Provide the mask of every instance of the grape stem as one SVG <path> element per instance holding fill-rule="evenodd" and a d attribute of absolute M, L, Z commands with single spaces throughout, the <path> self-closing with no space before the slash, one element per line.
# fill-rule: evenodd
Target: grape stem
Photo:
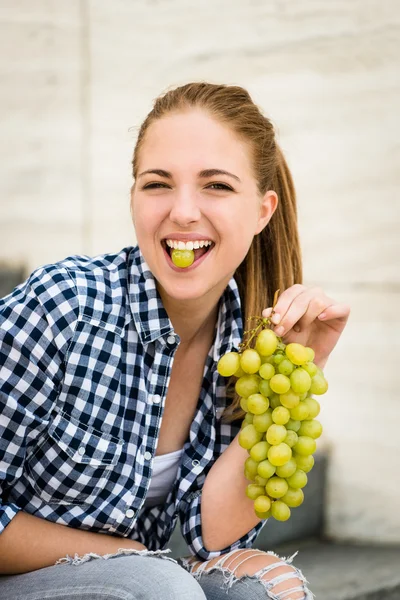
<path fill-rule="evenodd" d="M 258 316 L 253 316 L 248 318 L 247 321 L 256 320 L 258 325 L 255 328 L 244 331 L 243 338 L 247 335 L 251 335 L 248 339 L 240 343 L 239 344 L 239 353 L 241 353 L 246 349 L 251 347 L 251 343 L 254 338 L 262 329 L 271 328 L 271 318 L 274 313 L 274 308 L 277 302 L 280 290 L 279 289 L 275 291 L 271 315 L 270 317 L 266 318 Z"/>

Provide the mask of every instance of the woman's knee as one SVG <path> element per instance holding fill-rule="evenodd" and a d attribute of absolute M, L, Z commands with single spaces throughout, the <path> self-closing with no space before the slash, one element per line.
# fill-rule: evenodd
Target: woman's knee
<path fill-rule="evenodd" d="M 199 561 L 192 558 L 187 561 L 186 566 L 191 573 L 199 579 L 204 574 L 211 571 L 220 570 L 224 575 L 223 579 L 225 587 L 232 588 L 232 598 L 237 597 L 233 593 L 233 584 L 247 576 L 252 578 L 258 585 L 262 585 L 267 592 L 269 598 L 280 600 L 311 600 L 313 596 L 306 586 L 306 581 L 301 572 L 288 561 L 280 558 L 274 554 L 251 549 L 233 551 L 220 557 L 207 561 Z"/>

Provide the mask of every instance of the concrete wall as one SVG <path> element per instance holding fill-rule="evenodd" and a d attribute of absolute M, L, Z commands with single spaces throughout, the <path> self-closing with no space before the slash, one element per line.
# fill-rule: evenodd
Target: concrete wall
<path fill-rule="evenodd" d="M 280 140 L 293 171 L 299 195 L 300 225 L 307 283 L 321 285 L 335 298 L 350 302 L 353 308 L 350 323 L 326 370 L 331 390 L 324 399 L 325 444 L 331 445 L 327 533 L 341 539 L 400 541 L 398 456 L 400 452 L 400 408 L 395 363 L 399 354 L 400 329 L 397 308 L 400 294 L 399 241 L 400 206 L 397 189 L 400 182 L 399 165 L 400 45 L 400 7 L 397 0 L 314 0 L 269 2 L 264 0 L 142 0 L 35 0 L 4 0 L 0 5 L 0 204 L 0 261 L 32 268 L 80 252 L 95 254 L 119 249 L 135 241 L 129 213 L 130 160 L 136 129 L 149 109 L 153 98 L 169 86 L 197 79 L 245 85 L 278 127 Z"/>

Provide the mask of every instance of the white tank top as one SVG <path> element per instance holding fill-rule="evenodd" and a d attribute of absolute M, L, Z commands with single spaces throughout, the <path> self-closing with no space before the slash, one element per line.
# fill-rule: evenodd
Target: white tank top
<path fill-rule="evenodd" d="M 176 478 L 179 467 L 180 460 L 183 450 L 183 448 L 176 451 L 154 457 L 153 470 L 149 489 L 144 504 L 145 507 L 151 507 L 159 504 L 163 504 Z"/>

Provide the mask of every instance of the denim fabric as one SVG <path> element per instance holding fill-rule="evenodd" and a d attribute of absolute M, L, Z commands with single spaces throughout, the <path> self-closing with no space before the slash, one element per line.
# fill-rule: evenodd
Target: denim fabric
<path fill-rule="evenodd" d="M 231 572 L 216 564 L 210 571 L 204 570 L 196 576 L 191 574 L 185 558 L 175 560 L 166 556 L 167 551 L 123 551 L 125 555 L 120 553 L 103 557 L 95 555 L 62 559 L 56 565 L 21 575 L 0 576 L 0 600 L 206 600 L 290 600 L 291 595 L 296 589 L 304 592 L 304 600 L 312 600 L 313 596 L 306 586 L 302 574 L 295 568 L 291 574 L 279 575 L 268 582 L 260 580 L 261 574 L 271 571 L 271 567 L 266 567 L 254 575 L 237 577 Z M 279 580 L 289 580 L 294 577 L 299 577 L 304 583 L 300 586 L 275 595 L 271 588 Z M 292 561 L 277 558 L 276 565 L 287 564 Z"/>

